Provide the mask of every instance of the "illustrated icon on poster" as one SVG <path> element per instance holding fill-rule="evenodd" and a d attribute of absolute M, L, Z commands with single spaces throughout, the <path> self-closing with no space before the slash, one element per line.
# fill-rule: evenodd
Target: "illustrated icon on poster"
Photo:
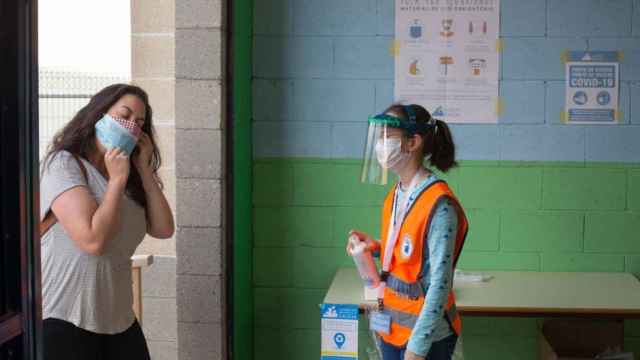
<path fill-rule="evenodd" d="M 338 349 L 341 349 L 344 344 L 346 341 L 346 336 L 342 333 L 336 333 L 334 336 L 334 341 Z"/>
<path fill-rule="evenodd" d="M 477 76 L 481 75 L 482 70 L 486 68 L 486 59 L 478 58 L 473 58 L 469 59 L 469 65 L 471 69 L 472 73 L 472 75 Z"/>
<path fill-rule="evenodd" d="M 454 60 L 453 57 L 449 56 L 442 56 L 439 61 L 440 65 L 440 69 L 441 73 L 443 76 L 447 76 L 449 72 L 449 67 L 454 64 Z"/>
<path fill-rule="evenodd" d="M 481 21 L 469 21 L 468 27 L 468 31 L 470 35 L 477 36 L 483 36 L 487 35 L 488 30 L 487 21 L 483 20 Z"/>
<path fill-rule="evenodd" d="M 422 71 L 422 64 L 420 60 L 421 59 L 412 59 L 412 60 L 409 65 L 409 74 L 413 76 L 420 76 L 423 74 Z"/>
<path fill-rule="evenodd" d="M 323 316 L 327 318 L 337 318 L 338 316 L 335 306 L 329 306 L 326 310 Z"/>
<path fill-rule="evenodd" d="M 588 102 L 588 98 L 587 94 L 583 91 L 579 91 L 575 93 L 573 97 L 573 100 L 576 105 L 584 105 Z"/>
<path fill-rule="evenodd" d="M 608 105 L 610 103 L 611 99 L 610 93 L 607 91 L 601 91 L 597 96 L 597 101 L 599 105 L 604 106 Z"/>
<path fill-rule="evenodd" d="M 418 39 L 422 37 L 423 33 L 423 27 L 420 21 L 421 20 L 415 19 L 411 25 L 409 27 L 409 34 L 412 39 Z"/>
<path fill-rule="evenodd" d="M 445 38 L 449 38 L 453 36 L 454 32 L 452 31 L 453 27 L 453 19 L 443 19 L 441 22 L 442 30 L 440 33 L 441 36 Z"/>

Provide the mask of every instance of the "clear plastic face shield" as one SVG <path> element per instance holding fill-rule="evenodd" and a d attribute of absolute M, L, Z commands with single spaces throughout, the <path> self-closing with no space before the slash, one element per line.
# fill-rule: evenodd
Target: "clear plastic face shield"
<path fill-rule="evenodd" d="M 389 171 L 398 155 L 399 150 L 401 152 L 402 137 L 401 120 L 394 116 L 383 114 L 373 116 L 369 116 L 368 127 L 363 158 L 363 164 L 361 174 L 361 182 L 370 184 L 385 185 L 389 182 Z"/>
<path fill-rule="evenodd" d="M 396 172 L 412 157 L 410 153 L 403 151 L 402 145 L 406 138 L 405 135 L 413 136 L 419 133 L 424 133 L 430 129 L 435 128 L 435 121 L 432 117 L 426 122 L 418 122 L 415 114 L 411 106 L 403 106 L 408 117 L 406 120 L 396 116 L 388 114 L 381 114 L 374 116 L 370 116 L 368 120 L 368 129 L 363 158 L 363 163 L 360 179 L 362 183 L 381 185 L 385 185 L 389 183 L 389 170 Z"/>

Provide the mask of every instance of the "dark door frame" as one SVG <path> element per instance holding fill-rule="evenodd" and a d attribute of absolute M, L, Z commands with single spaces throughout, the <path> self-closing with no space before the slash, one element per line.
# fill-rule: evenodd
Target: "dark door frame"
<path fill-rule="evenodd" d="M 0 359 L 41 359 L 41 325 L 40 242 L 37 230 L 39 223 L 38 124 L 37 0 L 2 0 L 0 4 L 0 154 L 0 254 L 2 266 L 0 275 Z"/>

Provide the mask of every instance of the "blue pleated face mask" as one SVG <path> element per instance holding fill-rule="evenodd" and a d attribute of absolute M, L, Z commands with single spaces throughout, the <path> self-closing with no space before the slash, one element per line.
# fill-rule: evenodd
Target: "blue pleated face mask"
<path fill-rule="evenodd" d="M 96 135 L 101 144 L 107 149 L 111 149 L 117 147 L 130 156 L 134 149 L 137 143 L 142 130 L 136 124 L 124 119 L 116 119 L 106 113 L 95 125 Z"/>

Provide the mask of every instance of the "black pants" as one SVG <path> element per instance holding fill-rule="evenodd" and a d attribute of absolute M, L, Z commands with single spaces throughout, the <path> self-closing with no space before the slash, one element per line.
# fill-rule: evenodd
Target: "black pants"
<path fill-rule="evenodd" d="M 436 342 L 433 342 L 431 347 L 426 357 L 427 360 L 451 360 L 453 355 L 458 338 L 457 335 L 453 334 L 446 338 Z M 403 360 L 406 352 L 406 345 L 400 349 L 381 340 L 381 348 L 383 360 Z"/>
<path fill-rule="evenodd" d="M 125 359 L 140 360 L 151 360 L 142 330 L 136 320 L 129 329 L 121 333 L 112 335 L 98 334 L 79 328 L 72 324 L 62 320 L 49 318 L 43 321 L 44 351 L 44 360 L 121 360 Z"/>

